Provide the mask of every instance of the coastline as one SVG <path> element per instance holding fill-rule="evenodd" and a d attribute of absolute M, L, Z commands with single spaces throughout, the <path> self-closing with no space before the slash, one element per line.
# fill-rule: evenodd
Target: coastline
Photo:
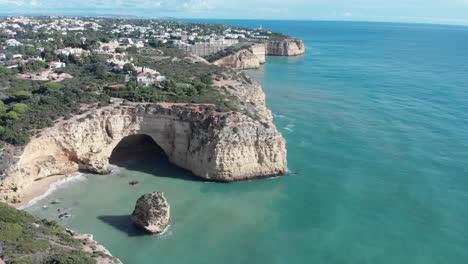
<path fill-rule="evenodd" d="M 86 176 L 82 172 L 78 172 L 67 175 L 60 175 L 49 177 L 39 180 L 34 183 L 41 183 L 39 184 L 34 184 L 28 188 L 23 191 L 22 201 L 19 203 L 11 203 L 9 204 L 19 210 L 24 210 L 42 200 L 46 198 L 59 188 L 66 187 L 67 184 L 71 184 L 78 181 L 82 181 L 86 180 Z M 97 176 L 111 176 L 119 172 L 121 168 L 115 165 L 111 165 L 112 170 L 109 174 L 105 175 L 94 175 Z"/>
<path fill-rule="evenodd" d="M 57 189 L 68 183 L 70 183 L 79 180 L 84 179 L 83 174 L 79 173 L 68 175 L 59 175 L 45 178 L 41 180 L 37 181 L 27 189 L 23 190 L 23 194 L 22 199 L 20 203 L 11 203 L 9 204 L 19 210 L 23 210 L 33 205 L 39 201 L 45 198 L 51 194 Z"/>

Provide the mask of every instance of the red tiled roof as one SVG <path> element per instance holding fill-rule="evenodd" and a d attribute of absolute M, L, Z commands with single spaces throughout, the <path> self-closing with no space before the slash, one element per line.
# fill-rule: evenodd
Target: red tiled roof
<path fill-rule="evenodd" d="M 143 72 L 142 72 L 138 74 L 137 77 L 145 77 L 145 73 Z"/>

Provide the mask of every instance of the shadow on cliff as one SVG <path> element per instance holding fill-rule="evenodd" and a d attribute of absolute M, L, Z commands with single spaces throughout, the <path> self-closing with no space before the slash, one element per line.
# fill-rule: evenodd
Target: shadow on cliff
<path fill-rule="evenodd" d="M 142 236 L 147 235 L 147 233 L 140 229 L 135 226 L 131 220 L 131 216 L 129 215 L 116 215 L 114 216 L 98 216 L 98 219 L 115 228 L 122 232 L 126 233 L 129 237 Z"/>
<path fill-rule="evenodd" d="M 171 163 L 162 149 L 150 136 L 140 134 L 124 137 L 114 149 L 110 158 L 110 163 L 119 167 L 122 167 L 128 170 L 141 172 L 161 177 L 174 178 L 191 181 L 199 181 L 201 180 L 190 172 Z"/>

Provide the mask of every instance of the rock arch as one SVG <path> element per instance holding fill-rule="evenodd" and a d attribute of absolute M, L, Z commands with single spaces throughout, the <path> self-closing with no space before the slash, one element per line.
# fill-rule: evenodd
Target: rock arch
<path fill-rule="evenodd" d="M 147 158 L 153 156 L 156 159 L 165 158 L 166 155 L 163 149 L 155 142 L 151 136 L 144 134 L 132 134 L 134 135 L 129 135 L 121 139 L 121 140 L 112 151 L 109 161 L 110 164 L 125 167 L 129 161 L 151 160 Z"/>
<path fill-rule="evenodd" d="M 213 115 L 181 107 L 137 104 L 126 106 L 95 109 L 66 121 L 59 122 L 52 128 L 46 129 L 23 148 L 11 148 L 3 152 L 7 166 L 1 168 L 1 173 L 5 175 L 0 187 L 1 200 L 11 200 L 16 197 L 21 197 L 22 190 L 27 188 L 39 179 L 61 174 L 68 175 L 79 170 L 101 173 L 108 173 L 110 169 L 109 159 L 113 151 L 122 139 L 131 135 L 143 134 L 151 137 L 165 152 L 170 162 L 205 180 L 229 182 L 257 178 L 262 178 L 284 174 L 286 170 L 286 152 L 284 140 L 269 118 L 261 122 L 243 114 L 230 113 L 221 115 Z"/>

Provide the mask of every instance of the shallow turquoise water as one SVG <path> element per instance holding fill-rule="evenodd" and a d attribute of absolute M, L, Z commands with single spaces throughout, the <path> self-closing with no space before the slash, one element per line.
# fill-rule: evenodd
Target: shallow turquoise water
<path fill-rule="evenodd" d="M 133 165 L 134 169 L 123 169 L 110 176 L 89 176 L 61 188 L 27 210 L 41 216 L 57 219 L 59 207 L 73 214 L 71 218 L 57 221 L 81 232 L 90 233 L 126 263 L 423 263 L 468 263 L 468 112 L 468 28 L 462 27 L 368 23 L 321 22 L 219 21 L 225 23 L 255 27 L 261 24 L 265 27 L 285 32 L 304 39 L 308 48 L 305 56 L 290 58 L 271 57 L 263 69 L 248 72 L 263 84 L 269 105 L 275 115 L 275 122 L 288 141 L 289 173 L 286 177 L 226 185 L 194 181 L 188 173 L 172 166 L 163 160 Z M 171 205 L 172 225 L 168 233 L 160 237 L 143 236 L 127 221 L 135 202 L 141 194 L 155 190 L 164 191 Z M 53 199 L 60 199 L 60 205 L 48 205 Z M 141 183 L 132 187 L 127 183 L 135 179 Z"/>

